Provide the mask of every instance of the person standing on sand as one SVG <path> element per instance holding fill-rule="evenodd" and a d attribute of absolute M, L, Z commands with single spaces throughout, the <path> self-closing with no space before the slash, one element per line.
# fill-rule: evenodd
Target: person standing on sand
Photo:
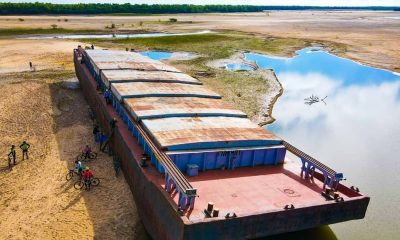
<path fill-rule="evenodd" d="M 20 145 L 20 149 L 22 150 L 22 160 L 24 160 L 25 159 L 25 155 L 27 160 L 28 158 L 29 160 L 28 151 L 30 147 L 30 143 L 29 145 L 26 141 L 22 141 L 24 142 Z"/>
<path fill-rule="evenodd" d="M 33 68 L 33 66 L 32 62 L 29 62 L 30 70 L 34 69 Z"/>
<path fill-rule="evenodd" d="M 9 160 L 10 162 L 12 158 L 13 162 L 13 165 L 16 165 L 16 154 L 15 145 L 12 145 L 11 148 L 9 155 L 8 153 Z"/>
<path fill-rule="evenodd" d="M 97 125 L 95 125 L 92 132 L 94 136 L 95 142 L 98 142 L 99 140 L 99 131 L 100 133 L 99 128 L 99 126 Z"/>
<path fill-rule="evenodd" d="M 113 131 L 115 129 L 117 121 L 118 120 L 114 117 L 115 118 L 111 119 L 109 123 L 110 123 L 111 130 Z"/>

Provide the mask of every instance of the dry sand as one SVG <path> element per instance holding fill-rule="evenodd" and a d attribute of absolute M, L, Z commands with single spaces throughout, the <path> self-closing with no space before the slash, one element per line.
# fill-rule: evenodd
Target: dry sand
<path fill-rule="evenodd" d="M 0 239 L 148 239 L 147 235 L 138 216 L 133 198 L 129 188 L 122 175 L 115 177 L 111 156 L 102 153 L 90 166 L 94 171 L 95 176 L 100 178 L 101 184 L 90 191 L 80 191 L 73 188 L 74 180 L 66 181 L 65 176 L 69 168 L 73 168 L 73 161 L 86 143 L 97 149 L 91 134 L 92 124 L 87 113 L 87 105 L 80 90 L 65 89 L 59 81 L 50 78 L 23 80 L 21 73 L 0 74 L 0 90 L 2 94 L 0 101 L 0 151 L 5 156 L 12 144 L 19 145 L 22 140 L 27 140 L 31 145 L 30 160 L 21 161 L 21 152 L 17 150 L 17 165 L 10 171 L 7 167 L 6 157 L 2 157 L 0 163 Z M 33 59 L 44 69 L 57 69 L 65 67 L 68 71 L 73 71 L 67 61 L 71 61 L 73 43 L 59 41 L 35 42 L 2 40 L 0 45 L 4 51 L 0 51 L 0 59 L 4 59 L 12 52 L 12 62 L 0 66 L 20 70 L 21 65 L 26 68 L 28 59 Z M 33 50 L 26 51 L 27 47 Z"/>
<path fill-rule="evenodd" d="M 206 30 L 234 30 L 270 36 L 300 38 L 345 44 L 348 50 L 340 55 L 374 66 L 400 71 L 400 35 L 399 12 L 374 12 L 362 11 L 352 12 L 342 11 L 338 12 L 316 11 L 278 11 L 268 13 L 212 14 L 194 14 L 139 16 L 0 16 L 0 28 L 50 28 L 50 25 L 55 24 L 59 27 L 77 29 L 95 29 L 99 31 L 104 31 L 106 26 L 114 23 L 118 29 L 123 30 L 181 31 Z M 166 23 L 170 17 L 179 19 L 177 24 Z M 25 21 L 18 21 L 22 17 Z M 63 21 L 68 18 L 68 22 Z"/>
<path fill-rule="evenodd" d="M 38 40 L 40 41 L 30 40 L 1 39 L 0 42 L 0 73 L 9 73 L 26 71 L 30 71 L 29 62 L 33 63 L 37 70 L 49 69 L 58 70 L 68 69 L 72 71 L 72 51 L 79 43 L 71 41 Z"/>

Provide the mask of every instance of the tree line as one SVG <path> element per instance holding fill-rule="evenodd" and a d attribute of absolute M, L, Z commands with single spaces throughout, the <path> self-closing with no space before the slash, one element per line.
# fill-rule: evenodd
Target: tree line
<path fill-rule="evenodd" d="M 6 2 L 4 3 L 0 3 L 0 15 L 33 14 L 124 14 L 163 14 L 186 13 L 212 13 L 216 12 L 220 13 L 235 12 L 255 12 L 279 10 L 391 10 L 400 11 L 400 7 L 329 7 L 307 6 L 266 6 L 244 5 L 191 5 L 187 4 L 179 5 L 154 4 L 150 5 L 146 4 L 132 4 L 128 3 L 124 4 L 101 4 L 97 3 L 91 4 L 63 4 L 41 3 L 37 2 L 33 3 L 14 3 Z"/>

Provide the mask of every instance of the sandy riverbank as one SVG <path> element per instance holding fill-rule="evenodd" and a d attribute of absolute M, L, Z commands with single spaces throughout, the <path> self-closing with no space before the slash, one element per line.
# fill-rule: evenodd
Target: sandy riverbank
<path fill-rule="evenodd" d="M 0 28 L 49 28 L 55 23 L 58 27 L 72 29 L 91 29 L 102 30 L 114 23 L 117 29 L 124 30 L 178 31 L 219 30 L 231 30 L 247 32 L 272 37 L 283 37 L 298 38 L 325 42 L 329 48 L 329 43 L 343 44 L 343 49 L 337 52 L 340 55 L 373 66 L 380 67 L 399 72 L 400 54 L 400 46 L 397 42 L 400 38 L 400 26 L 396 17 L 400 16 L 399 12 L 347 11 L 330 12 L 326 11 L 278 11 L 266 13 L 199 14 L 163 15 L 141 16 L 0 16 Z M 174 24 L 167 23 L 170 17 L 178 18 L 178 23 Z M 25 21 L 19 21 L 21 17 Z M 67 23 L 63 19 L 68 19 Z M 292 54 L 289 50 L 287 54 Z"/>
<path fill-rule="evenodd" d="M 77 154 L 85 144 L 91 145 L 97 151 L 97 147 L 92 138 L 92 124 L 87 113 L 87 105 L 79 89 L 67 89 L 62 82 L 64 78 L 73 74 L 71 50 L 77 43 L 66 41 L 40 41 L 42 42 L 0 40 L 1 58 L 0 89 L 2 96 L 0 100 L 0 151 L 5 155 L 12 144 L 19 145 L 23 139 L 31 144 L 30 160 L 21 161 L 21 153 L 17 150 L 17 164 L 10 172 L 5 156 L 0 160 L 0 239 L 144 239 L 148 238 L 140 219 L 130 190 L 122 175 L 115 176 L 111 157 L 105 154 L 100 154 L 97 160 L 89 165 L 101 180 L 100 186 L 88 192 L 75 190 L 72 185 L 75 181 L 66 181 L 65 176 L 69 168 L 73 168 L 73 162 Z M 29 72 L 28 60 L 40 67 L 37 72 Z M 9 63 L 5 59 L 13 59 Z"/>

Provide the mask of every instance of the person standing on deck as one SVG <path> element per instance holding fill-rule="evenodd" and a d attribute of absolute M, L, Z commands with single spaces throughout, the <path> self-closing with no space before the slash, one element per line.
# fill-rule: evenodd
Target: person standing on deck
<path fill-rule="evenodd" d="M 13 162 L 13 165 L 16 165 L 16 154 L 15 145 L 12 145 L 11 147 L 10 154 L 9 152 L 8 156 L 11 161 L 12 158 Z"/>
<path fill-rule="evenodd" d="M 105 99 L 107 104 L 110 104 L 111 102 L 110 96 L 111 98 L 110 94 L 111 94 L 109 89 L 106 89 L 103 95 Z"/>
<path fill-rule="evenodd" d="M 24 160 L 25 159 L 25 155 L 27 160 L 28 158 L 29 160 L 28 151 L 30 147 L 30 146 L 26 141 L 22 141 L 24 142 L 20 145 L 20 149 L 22 150 L 22 160 Z"/>

